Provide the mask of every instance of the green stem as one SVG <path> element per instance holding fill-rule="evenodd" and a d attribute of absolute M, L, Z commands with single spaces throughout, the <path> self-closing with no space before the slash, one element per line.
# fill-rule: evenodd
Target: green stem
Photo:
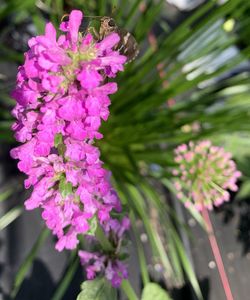
<path fill-rule="evenodd" d="M 121 286 L 121 287 L 123 291 L 126 295 L 128 299 L 129 300 L 138 300 L 138 298 L 133 288 L 128 280 L 123 280 Z"/>

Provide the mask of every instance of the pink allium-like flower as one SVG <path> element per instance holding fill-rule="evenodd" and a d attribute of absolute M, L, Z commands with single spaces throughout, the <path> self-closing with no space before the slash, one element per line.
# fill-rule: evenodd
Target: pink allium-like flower
<path fill-rule="evenodd" d="M 29 49 L 25 56 L 25 62 L 19 69 L 17 77 L 17 86 L 12 95 L 18 101 L 13 111 L 13 115 L 17 119 L 13 127 L 16 140 L 24 144 L 11 151 L 12 157 L 19 160 L 18 168 L 28 176 L 25 182 L 25 188 L 33 187 L 32 195 L 25 203 L 26 209 L 42 208 L 42 216 L 47 225 L 58 238 L 56 249 L 60 251 L 64 249 L 74 249 L 78 243 L 77 234 L 88 234 L 93 218 L 98 218 L 101 225 L 107 229 L 110 213 L 112 209 L 119 211 L 121 207 L 120 202 L 110 183 L 110 173 L 103 168 L 99 150 L 94 145 L 94 139 L 101 139 L 102 135 L 99 131 L 102 120 L 106 121 L 109 115 L 109 108 L 110 103 L 109 94 L 116 93 L 117 87 L 115 82 L 104 83 L 105 77 L 115 77 L 117 72 L 122 70 L 127 58 L 112 49 L 119 41 L 119 37 L 115 32 L 99 42 L 95 41 L 90 33 L 85 35 L 79 32 L 79 27 L 82 21 L 82 13 L 76 10 L 71 12 L 68 21 L 61 24 L 60 28 L 64 33 L 57 38 L 56 31 L 51 22 L 46 25 L 45 34 L 29 39 Z"/>
<path fill-rule="evenodd" d="M 179 167 L 173 170 L 173 175 L 177 177 L 174 184 L 177 191 L 177 197 L 185 202 L 185 204 L 188 208 L 193 203 L 198 210 L 202 210 L 203 206 L 205 206 L 211 210 L 213 205 L 218 206 L 230 199 L 230 193 L 226 190 L 237 191 L 238 188 L 236 183 L 241 174 L 237 169 L 235 163 L 231 158 L 231 154 L 227 152 L 221 147 L 213 146 L 210 141 L 203 141 L 195 143 L 191 142 L 187 145 L 185 144 L 178 146 L 175 150 L 175 161 Z"/>
<path fill-rule="evenodd" d="M 104 273 L 107 279 L 111 282 L 114 287 L 119 287 L 123 279 L 128 279 L 128 274 L 127 269 L 124 263 L 119 258 L 120 253 L 119 253 L 124 233 L 126 231 L 129 229 L 130 223 L 129 219 L 125 216 L 120 223 L 118 220 L 110 220 L 108 223 L 110 228 L 107 230 L 110 230 L 111 243 L 115 249 L 115 253 L 109 254 L 111 253 L 91 252 L 80 250 L 78 253 L 82 265 L 85 266 L 87 278 L 89 279 L 93 279 L 101 273 Z"/>

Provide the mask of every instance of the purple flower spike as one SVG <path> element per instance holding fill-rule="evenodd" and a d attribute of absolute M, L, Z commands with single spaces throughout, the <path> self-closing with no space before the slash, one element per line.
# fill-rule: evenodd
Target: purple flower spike
<path fill-rule="evenodd" d="M 26 209 L 30 210 L 38 207 L 42 208 L 42 217 L 45 221 L 47 226 L 58 239 L 56 248 L 59 252 L 65 249 L 73 249 L 78 245 L 78 234 L 88 234 L 91 229 L 91 225 L 96 218 L 107 233 L 111 228 L 110 224 L 111 218 L 110 214 L 112 210 L 120 211 L 121 207 L 120 201 L 110 182 L 110 173 L 102 167 L 103 163 L 100 159 L 100 151 L 94 144 L 95 139 L 101 139 L 102 135 L 99 131 L 102 120 L 107 120 L 109 115 L 110 95 L 117 91 L 116 83 L 103 84 L 106 77 L 115 77 L 117 72 L 123 69 L 126 58 L 112 49 L 119 41 L 119 36 L 113 33 L 98 44 L 90 34 L 82 34 L 79 30 L 83 15 L 80 11 L 74 10 L 69 16 L 69 21 L 61 23 L 60 28 L 64 33 L 57 38 L 54 26 L 50 22 L 46 25 L 45 34 L 29 39 L 29 49 L 25 56 L 25 62 L 18 70 L 16 90 L 11 94 L 17 102 L 16 107 L 12 110 L 16 120 L 12 127 L 15 132 L 16 139 L 23 144 L 11 151 L 12 157 L 19 160 L 18 169 L 29 177 L 25 180 L 25 188 L 33 187 L 32 195 L 25 202 Z M 93 277 L 96 271 L 101 269 L 101 261 L 96 261 L 95 266 L 89 269 L 89 277 Z M 124 230 L 120 228 L 117 235 L 121 236 Z M 127 221 L 124 221 L 125 230 L 128 226 Z M 122 268 L 115 264 L 117 270 Z"/>

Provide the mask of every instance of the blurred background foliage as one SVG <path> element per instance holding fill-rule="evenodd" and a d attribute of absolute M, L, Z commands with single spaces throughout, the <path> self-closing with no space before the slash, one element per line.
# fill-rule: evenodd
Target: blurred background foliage
<path fill-rule="evenodd" d="M 208 139 L 232 152 L 243 174 L 240 191 L 237 196 L 239 202 L 250 194 L 250 124 L 249 120 L 250 106 L 249 58 L 250 54 L 250 21 L 249 17 L 250 2 L 245 0 L 207 1 L 191 12 L 183 14 L 178 22 L 169 20 L 167 13 L 169 6 L 164 0 L 110 0 L 106 1 L 62 0 L 8 0 L 0 2 L 0 22 L 1 26 L 0 43 L 0 84 L 0 144 L 15 145 L 10 129 L 12 118 L 10 112 L 14 104 L 9 94 L 15 83 L 15 72 L 9 73 L 6 66 L 12 65 L 14 69 L 23 62 L 23 53 L 27 48 L 27 42 L 30 37 L 43 32 L 45 23 L 50 19 L 57 26 L 62 16 L 74 8 L 83 10 L 86 15 L 112 15 L 118 24 L 133 33 L 140 45 L 140 55 L 134 62 L 127 65 L 124 72 L 118 76 L 119 91 L 112 97 L 111 114 L 109 120 L 101 127 L 105 138 L 98 142 L 106 168 L 112 171 L 114 184 L 125 207 L 127 207 L 132 221 L 133 240 L 138 253 L 140 270 L 142 281 L 145 286 L 154 277 L 147 269 L 148 260 L 159 263 L 163 268 L 163 281 L 170 294 L 172 289 L 183 286 L 186 282 L 190 283 L 198 298 L 202 299 L 199 287 L 188 252 L 183 243 L 183 235 L 189 235 L 189 231 L 174 195 L 171 179 L 171 169 L 174 165 L 173 150 L 178 144 L 199 139 Z M 47 231 L 43 231 L 18 272 L 14 281 L 13 296 L 17 293 L 32 263 L 41 244 L 45 242 Z M 74 253 L 69 258 L 69 267 L 59 283 L 52 300 L 62 299 L 77 269 L 78 262 Z M 21 202 L 0 217 L 0 230 L 6 227 L 22 213 Z M 1 187 L 0 202 L 7 201 L 13 190 L 11 186 Z M 140 237 L 140 232 L 146 232 L 150 245 L 150 256 L 146 252 Z M 194 217 L 202 224 L 201 219 L 197 213 L 193 212 Z"/>

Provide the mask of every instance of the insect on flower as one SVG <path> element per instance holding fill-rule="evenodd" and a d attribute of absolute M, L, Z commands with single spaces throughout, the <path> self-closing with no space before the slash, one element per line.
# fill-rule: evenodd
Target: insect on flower
<path fill-rule="evenodd" d="M 111 33 L 115 32 L 116 33 L 120 36 L 120 40 L 116 47 L 115 46 L 115 50 L 118 50 L 121 55 L 125 55 L 127 58 L 127 63 L 131 62 L 132 61 L 136 58 L 139 53 L 139 47 L 137 42 L 135 38 L 130 32 L 125 29 L 118 26 L 113 18 L 106 16 L 105 16 L 101 18 L 101 23 L 99 33 L 99 40 L 101 40 Z"/>
<path fill-rule="evenodd" d="M 85 16 L 85 18 L 100 19 L 100 23 L 99 32 L 96 31 L 94 27 L 89 27 L 88 26 L 87 31 L 93 31 L 93 33 L 97 42 L 101 41 L 110 34 L 112 33 L 116 33 L 119 35 L 120 39 L 119 43 L 115 46 L 114 45 L 114 50 L 127 57 L 127 59 L 126 63 L 130 63 L 132 61 L 138 56 L 139 52 L 139 46 L 134 36 L 127 30 L 118 26 L 113 18 L 108 16 Z M 64 15 L 61 20 L 63 20 L 68 17 L 68 15 Z"/>

